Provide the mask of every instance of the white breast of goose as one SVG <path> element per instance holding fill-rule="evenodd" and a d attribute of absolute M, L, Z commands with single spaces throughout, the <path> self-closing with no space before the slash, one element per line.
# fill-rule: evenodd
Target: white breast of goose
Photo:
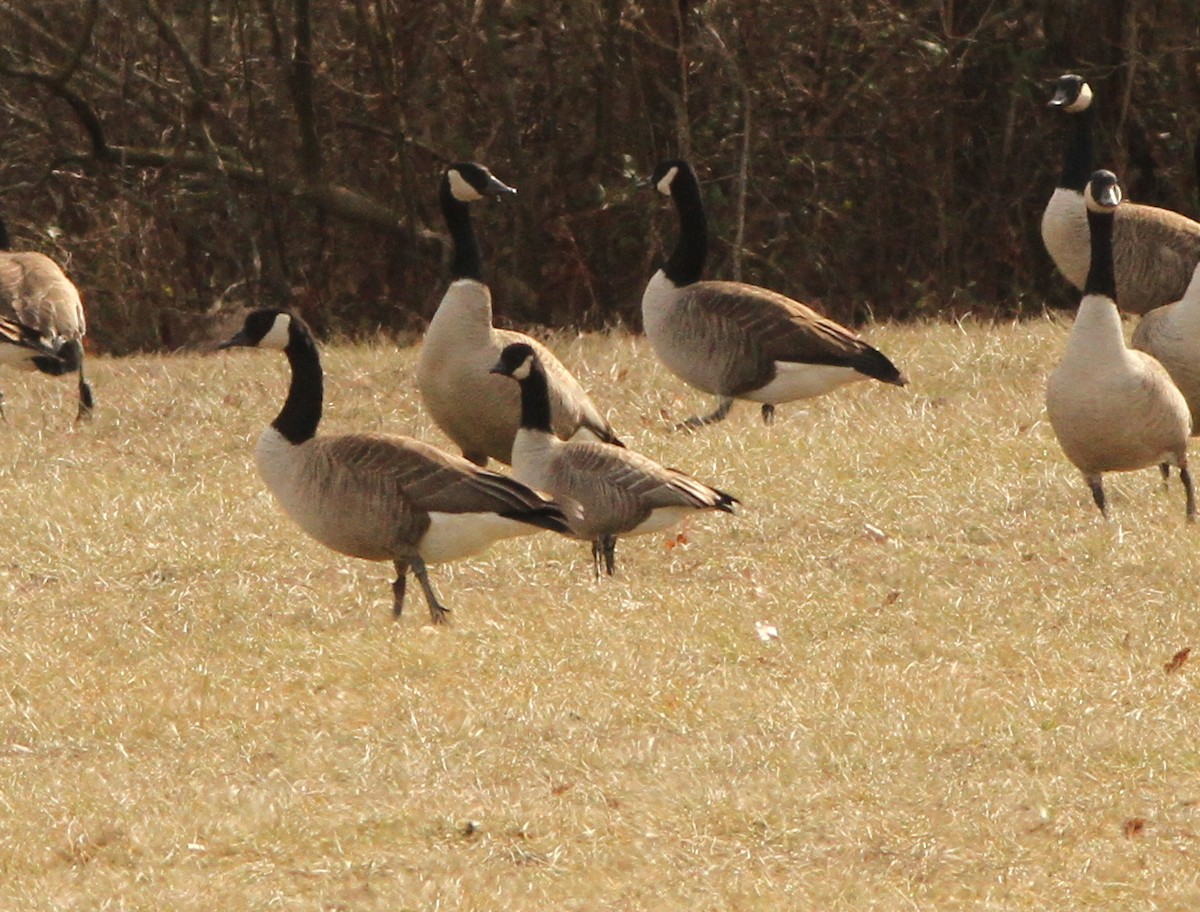
<path fill-rule="evenodd" d="M 1051 424 L 1068 458 L 1086 472 L 1126 471 L 1156 464 L 1179 448 L 1179 441 L 1190 432 L 1190 413 L 1183 397 L 1160 364 L 1142 352 L 1130 351 L 1124 345 L 1118 312 L 1112 301 L 1087 297 L 1082 302 L 1062 360 L 1048 379 L 1046 402 Z"/>
<path fill-rule="evenodd" d="M 323 438 L 314 438 L 300 444 L 292 444 L 273 427 L 268 426 L 260 435 L 255 452 L 256 465 L 264 481 L 285 513 L 315 540 L 340 553 L 369 560 L 390 560 L 402 554 L 404 533 L 412 528 L 414 519 L 408 506 L 398 500 L 394 493 L 380 489 L 371 483 L 371 478 L 349 472 L 342 466 L 328 458 Z"/>
<path fill-rule="evenodd" d="M 1059 187 L 1054 192 L 1043 214 L 1041 228 L 1044 245 L 1058 269 L 1073 286 L 1083 289 L 1090 263 L 1090 240 L 1084 198 L 1081 192 Z"/>

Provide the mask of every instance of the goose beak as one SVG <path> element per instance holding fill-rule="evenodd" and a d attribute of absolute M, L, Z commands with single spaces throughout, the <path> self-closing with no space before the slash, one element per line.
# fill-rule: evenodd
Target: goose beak
<path fill-rule="evenodd" d="M 496 363 L 489 371 L 489 373 L 494 374 L 506 375 L 508 372 L 502 360 Z"/>
<path fill-rule="evenodd" d="M 495 196 L 514 195 L 517 193 L 516 189 L 503 183 L 503 182 L 489 174 L 489 179 L 485 189 L 486 194 Z"/>
<path fill-rule="evenodd" d="M 253 344 L 243 329 L 230 338 L 220 343 L 217 347 L 218 351 L 234 347 L 252 347 Z"/>
<path fill-rule="evenodd" d="M 1055 94 L 1047 103 L 1047 108 L 1058 108 L 1065 107 L 1069 102 L 1065 91 L 1061 88 L 1056 90 Z"/>

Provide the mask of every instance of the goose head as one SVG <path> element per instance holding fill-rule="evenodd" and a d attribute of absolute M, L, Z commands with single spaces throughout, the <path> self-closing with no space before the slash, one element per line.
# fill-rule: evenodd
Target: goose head
<path fill-rule="evenodd" d="M 488 196 L 500 196 L 517 193 L 516 190 L 497 179 L 487 167 L 481 164 L 472 162 L 461 162 L 450 165 L 446 170 L 444 177 L 445 186 L 451 196 L 459 202 L 472 202 Z"/>
<path fill-rule="evenodd" d="M 1094 172 L 1085 189 L 1085 200 L 1088 210 L 1099 213 L 1110 213 L 1121 203 L 1123 196 L 1118 179 L 1113 172 L 1106 170 L 1099 170 Z"/>
<path fill-rule="evenodd" d="M 226 349 L 234 347 L 255 347 L 282 350 L 286 349 L 289 343 L 293 321 L 299 319 L 288 311 L 273 309 L 259 309 L 248 314 L 241 330 L 230 338 L 219 344 L 218 349 Z"/>
<path fill-rule="evenodd" d="M 1055 83 L 1055 94 L 1047 104 L 1049 108 L 1059 109 L 1067 113 L 1078 113 L 1088 109 L 1093 99 L 1093 91 L 1083 78 L 1074 74 L 1064 74 Z"/>
<path fill-rule="evenodd" d="M 507 376 L 520 381 L 529 377 L 533 370 L 536 355 L 532 347 L 526 343 L 512 343 L 504 348 L 498 361 L 491 369 L 491 373 Z"/>
<path fill-rule="evenodd" d="M 669 159 L 661 162 L 656 166 L 651 176 L 646 180 L 646 185 L 652 187 L 665 196 L 671 196 L 673 187 L 678 177 L 682 174 L 690 174 L 694 177 L 694 173 L 689 163 L 681 159 Z"/>

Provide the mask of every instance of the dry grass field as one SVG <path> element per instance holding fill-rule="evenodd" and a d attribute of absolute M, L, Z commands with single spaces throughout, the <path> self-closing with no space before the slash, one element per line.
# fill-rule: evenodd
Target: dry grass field
<path fill-rule="evenodd" d="M 0 910 L 505 910 L 1194 909 L 1200 906 L 1200 657 L 1168 667 L 1178 651 L 1200 643 L 1200 529 L 1185 527 L 1178 483 L 1164 496 L 1156 470 L 1108 479 L 1113 521 L 1102 521 L 1045 422 L 1042 384 L 1065 339 L 1066 323 L 1044 320 L 1010 325 L 876 326 L 868 334 L 910 374 L 908 390 L 863 383 L 818 401 L 781 407 L 772 430 L 745 404 L 724 424 L 692 436 L 670 433 L 663 422 L 711 405 L 659 368 L 644 341 L 615 335 L 552 341 L 635 447 L 742 497 L 743 516 L 703 516 L 677 541 L 657 536 L 621 542 L 618 578 L 593 584 L 588 546 L 547 534 L 503 543 L 479 558 L 434 570 L 434 583 L 454 613 L 450 628 L 432 629 L 417 586 L 399 623 L 390 618 L 390 567 L 336 556 L 303 537 L 277 510 L 251 465 L 253 439 L 283 401 L 286 362 L 271 351 L 93 361 L 98 418 L 75 430 L 71 382 L 0 372 L 9 420 L 0 430 L 0 477 L 6 530 L 0 573 Z M 416 351 L 385 343 L 328 347 L 325 432 L 385 431 L 440 441 L 411 390 Z M 760 638 L 758 622 L 777 627 L 778 639 Z"/>

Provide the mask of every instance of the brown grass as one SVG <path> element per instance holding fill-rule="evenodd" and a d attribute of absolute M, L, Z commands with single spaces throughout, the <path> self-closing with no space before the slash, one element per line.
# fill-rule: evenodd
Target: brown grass
<path fill-rule="evenodd" d="M 1047 321 L 1017 325 L 876 326 L 869 334 L 910 373 L 908 391 L 865 383 L 812 403 L 783 406 L 771 431 L 744 405 L 725 424 L 690 437 L 666 432 L 661 414 L 680 418 L 710 404 L 661 371 L 643 341 L 614 336 L 554 341 L 636 447 L 740 495 L 744 515 L 703 517 L 674 548 L 659 536 L 621 542 L 619 578 L 593 585 L 587 546 L 546 535 L 502 544 L 478 559 L 435 569 L 435 583 L 455 614 L 452 628 L 433 630 L 416 590 L 400 623 L 390 620 L 389 568 L 337 556 L 306 540 L 278 512 L 250 464 L 253 438 L 282 401 L 284 360 L 268 352 L 95 361 L 98 420 L 75 431 L 70 383 L 5 371 L 9 425 L 0 428 L 0 467 L 8 532 L 0 576 L 0 909 L 628 910 L 1197 908 L 1200 760 L 1194 663 L 1177 656 L 1199 640 L 1200 531 L 1184 526 L 1181 492 L 1162 493 L 1155 470 L 1109 478 L 1114 521 L 1104 524 L 1043 420 L 1042 383 L 1065 338 L 1064 326 Z M 439 441 L 410 391 L 415 351 L 386 344 L 330 348 L 326 431 L 400 431 Z M 756 621 L 776 626 L 780 639 L 760 640 Z"/>

